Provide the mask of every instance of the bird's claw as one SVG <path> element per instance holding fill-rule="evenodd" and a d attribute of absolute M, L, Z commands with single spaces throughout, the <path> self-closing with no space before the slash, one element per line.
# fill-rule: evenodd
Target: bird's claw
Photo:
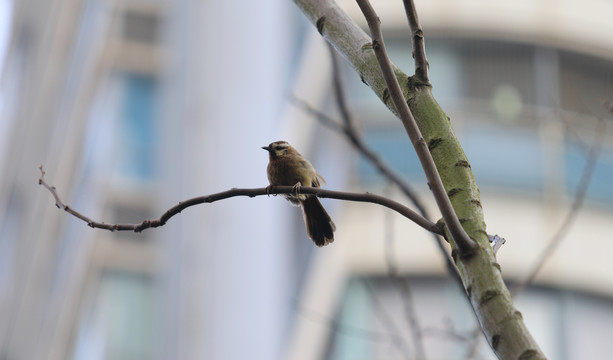
<path fill-rule="evenodd" d="M 298 196 L 300 192 L 301 187 L 301 185 L 302 187 L 301 182 L 297 182 L 294 186 L 293 184 L 292 190 L 295 192 L 296 196 Z"/>

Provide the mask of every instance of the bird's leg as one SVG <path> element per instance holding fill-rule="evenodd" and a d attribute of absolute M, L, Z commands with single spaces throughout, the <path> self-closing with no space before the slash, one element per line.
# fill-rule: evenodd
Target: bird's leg
<path fill-rule="evenodd" d="M 270 195 L 270 191 L 273 186 L 274 185 L 268 185 L 266 188 L 266 193 L 269 197 Z"/>
<path fill-rule="evenodd" d="M 298 196 L 300 191 L 300 189 L 302 185 L 300 181 L 298 182 L 294 185 L 293 185 L 292 189 L 295 193 L 296 196 Z"/>

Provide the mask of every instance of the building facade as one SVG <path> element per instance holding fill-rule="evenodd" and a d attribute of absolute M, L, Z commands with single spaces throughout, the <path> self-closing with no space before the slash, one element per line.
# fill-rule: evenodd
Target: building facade
<path fill-rule="evenodd" d="M 281 138 L 290 142 L 310 159 L 332 189 L 379 193 L 409 202 L 354 151 L 344 137 L 324 126 L 293 99 L 298 98 L 340 120 L 333 94 L 330 55 L 326 44 L 293 4 L 280 1 L 22 0 L 12 2 L 11 33 L 2 75 L 0 223 L 0 359 L 358 359 L 363 358 L 494 359 L 459 288 L 447 275 L 442 257 L 430 235 L 379 206 L 323 200 L 337 226 L 334 244 L 317 250 L 306 236 L 300 210 L 275 197 L 237 198 L 189 208 L 159 228 L 138 233 L 98 231 L 55 207 L 52 196 L 36 183 L 40 165 L 64 202 L 91 218 L 109 223 L 134 223 L 157 217 L 179 201 L 236 187 L 265 187 L 267 154 L 259 148 Z M 613 207 L 613 125 L 600 100 L 613 98 L 610 4 L 603 1 L 519 1 L 510 5 L 468 0 L 450 3 L 443 0 L 417 3 L 426 43 L 434 94 L 448 115 L 470 161 L 480 188 L 488 231 L 508 239 L 497 256 L 510 286 L 525 274 L 567 220 L 588 163 L 595 162 L 583 204 L 563 234 L 564 238 L 530 287 L 517 298 L 517 305 L 544 352 L 554 359 L 606 358 L 606 340 L 613 335 L 613 280 L 608 258 Z M 438 214 L 403 129 L 347 64 L 343 66 L 342 77 L 351 111 L 367 143 L 417 190 L 431 214 Z M 392 61 L 412 74 L 411 46 L 401 2 L 372 2 L 380 16 Z M 347 0 L 339 3 L 358 23 L 364 24 L 356 4 Z M 597 147 L 598 157 L 588 155 Z"/>

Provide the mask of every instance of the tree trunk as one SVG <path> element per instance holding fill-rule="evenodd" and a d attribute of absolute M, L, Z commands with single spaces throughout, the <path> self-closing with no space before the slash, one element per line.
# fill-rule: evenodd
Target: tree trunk
<path fill-rule="evenodd" d="M 464 258 L 451 252 L 461 275 L 465 289 L 489 344 L 500 359 L 545 359 L 544 355 L 526 327 L 521 314 L 514 306 L 508 290 L 503 282 L 500 267 L 489 244 L 478 188 L 469 163 L 452 129 L 449 119 L 433 97 L 430 84 L 423 83 L 395 68 L 395 72 L 411 111 L 434 159 L 442 181 L 456 213 L 466 232 L 478 245 L 478 251 L 474 255 Z M 362 79 L 386 105 L 397 116 L 396 110 L 392 103 L 369 37 L 331 0 L 294 0 L 297 5 L 318 30 L 354 68 Z M 452 241 L 452 250 L 456 246 Z"/>

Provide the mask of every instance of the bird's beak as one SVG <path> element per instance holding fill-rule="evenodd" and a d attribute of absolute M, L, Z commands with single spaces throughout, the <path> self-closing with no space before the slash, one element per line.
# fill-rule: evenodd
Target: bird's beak
<path fill-rule="evenodd" d="M 261 148 L 269 152 L 273 151 L 272 150 L 272 148 L 268 146 L 265 146 L 261 147 Z"/>

